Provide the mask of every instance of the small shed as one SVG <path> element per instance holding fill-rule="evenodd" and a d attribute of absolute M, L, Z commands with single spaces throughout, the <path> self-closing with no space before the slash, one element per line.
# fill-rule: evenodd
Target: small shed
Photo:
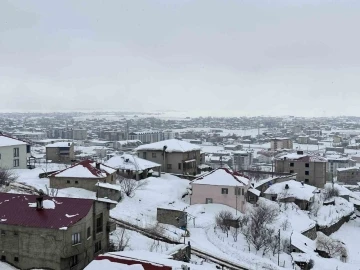
<path fill-rule="evenodd" d="M 97 197 L 103 198 L 107 198 L 114 201 L 118 202 L 122 199 L 121 186 L 119 185 L 112 184 L 99 182 L 96 184 L 97 193 Z"/>

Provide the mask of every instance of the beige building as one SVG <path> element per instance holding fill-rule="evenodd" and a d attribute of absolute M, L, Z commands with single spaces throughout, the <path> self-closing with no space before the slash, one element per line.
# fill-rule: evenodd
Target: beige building
<path fill-rule="evenodd" d="M 293 143 L 291 139 L 287 138 L 275 138 L 271 140 L 271 151 L 275 151 L 281 149 L 293 149 Z"/>
<path fill-rule="evenodd" d="M 351 167 L 347 168 L 341 168 L 337 169 L 337 181 L 348 185 L 358 185 L 356 184 L 360 182 L 360 169 L 357 167 Z"/>
<path fill-rule="evenodd" d="M 244 213 L 246 209 L 246 196 L 249 186 L 249 182 L 250 182 L 247 178 L 243 177 L 236 173 L 233 173 L 228 170 L 223 168 L 220 168 L 209 173 L 194 180 L 191 184 L 192 188 L 190 204 L 207 204 L 211 203 L 227 205 Z"/>
<path fill-rule="evenodd" d="M 46 145 L 46 160 L 49 160 L 53 162 L 60 163 L 70 163 L 75 159 L 74 150 L 74 144 L 71 142 L 57 142 L 50 144 Z"/>
<path fill-rule="evenodd" d="M 73 139 L 76 140 L 86 140 L 87 138 L 87 130 L 85 129 L 74 129 L 72 130 L 73 134 Z"/>
<path fill-rule="evenodd" d="M 107 252 L 109 245 L 109 233 L 115 229 L 115 224 L 109 222 L 109 210 L 113 204 L 86 199 L 64 198 L 58 197 L 54 198 L 31 195 L 0 193 L 0 211 L 1 215 L 0 230 L 0 259 L 11 264 L 20 269 L 30 269 L 81 270 L 98 255 Z"/>
<path fill-rule="evenodd" d="M 140 146 L 135 149 L 139 157 L 156 163 L 161 164 L 161 171 L 169 173 L 187 175 L 197 175 L 197 168 L 201 163 L 201 157 L 200 152 L 201 148 L 197 145 L 191 144 L 187 142 L 175 139 L 171 139 L 150 144 Z"/>
<path fill-rule="evenodd" d="M 27 161 L 30 156 L 30 145 L 25 142 L 0 134 L 0 168 L 17 169 L 27 169 Z"/>
<path fill-rule="evenodd" d="M 323 188 L 326 182 L 327 178 L 328 164 L 327 159 L 319 156 L 315 156 L 303 153 L 303 151 L 297 151 L 297 153 L 292 153 L 283 155 L 275 159 L 275 172 L 292 173 L 296 173 L 297 175 L 296 180 L 304 182 L 306 184 L 314 186 L 319 188 Z"/>
<path fill-rule="evenodd" d="M 84 160 L 68 168 L 58 172 L 54 173 L 49 176 L 50 183 L 50 187 L 59 189 L 71 187 L 82 188 L 87 190 L 97 192 L 96 184 L 99 182 L 104 183 L 108 183 L 112 184 L 116 183 L 116 170 L 106 165 L 89 160 Z"/>

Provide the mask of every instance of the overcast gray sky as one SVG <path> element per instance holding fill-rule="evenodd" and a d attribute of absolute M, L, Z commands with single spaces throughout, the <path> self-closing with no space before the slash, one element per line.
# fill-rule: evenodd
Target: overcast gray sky
<path fill-rule="evenodd" d="M 360 18 L 360 1 L 296 0 L 268 1 L 246 0 L 166 0 L 48 1 L 1 0 L 0 8 L 0 111 L 103 110 L 122 110 L 153 111 L 157 110 L 204 111 L 214 114 L 275 115 L 295 115 L 314 116 L 337 115 L 360 115 L 359 103 L 360 93 L 360 38 L 359 34 Z"/>

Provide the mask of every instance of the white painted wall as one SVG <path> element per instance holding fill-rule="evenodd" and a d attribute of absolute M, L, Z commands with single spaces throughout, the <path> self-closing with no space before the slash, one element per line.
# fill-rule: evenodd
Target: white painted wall
<path fill-rule="evenodd" d="M 4 146 L 0 147 L 0 153 L 1 157 L 0 162 L 0 167 L 4 168 L 15 169 L 26 169 L 27 167 L 27 157 L 26 144 L 21 144 L 23 145 L 9 146 Z M 14 148 L 19 148 L 19 157 L 14 157 Z M 14 159 L 19 159 L 19 167 L 14 167 Z"/>

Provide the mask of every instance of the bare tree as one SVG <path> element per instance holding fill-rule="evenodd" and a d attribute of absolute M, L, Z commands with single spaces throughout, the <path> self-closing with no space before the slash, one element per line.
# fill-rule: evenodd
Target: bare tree
<path fill-rule="evenodd" d="M 136 180 L 122 177 L 118 177 L 118 180 L 120 184 L 122 191 L 129 197 L 133 197 L 135 193 L 136 190 L 142 187 L 144 187 L 147 183 L 147 181 L 145 180 L 136 181 Z"/>
<path fill-rule="evenodd" d="M 330 199 L 334 197 L 338 197 L 340 193 L 338 189 L 332 186 L 328 186 L 325 188 L 324 199 L 326 200 Z"/>
<path fill-rule="evenodd" d="M 51 197 L 57 197 L 58 191 L 58 189 L 56 188 L 48 188 L 47 184 L 46 186 L 45 184 L 46 190 L 46 194 Z"/>
<path fill-rule="evenodd" d="M 240 234 L 240 229 L 238 228 L 230 227 L 230 231 L 231 235 L 233 238 L 236 243 L 238 239 L 238 235 Z"/>
<path fill-rule="evenodd" d="M 277 218 L 278 214 L 277 209 L 265 203 L 260 203 L 258 207 L 255 208 L 247 214 L 248 223 L 241 228 L 241 232 L 244 236 L 248 244 L 250 250 L 250 244 L 254 247 L 257 252 L 264 247 L 264 255 L 271 247 L 271 239 L 275 234 L 273 229 L 268 226 Z M 246 224 L 242 220 L 241 223 Z"/>
<path fill-rule="evenodd" d="M 216 216 L 215 219 L 216 225 L 220 227 L 222 231 L 228 235 L 228 231 L 230 230 L 230 221 L 233 220 L 234 220 L 233 214 L 229 211 L 225 210 L 221 210 Z"/>
<path fill-rule="evenodd" d="M 129 246 L 129 242 L 130 238 L 127 233 L 125 229 L 126 228 L 122 228 L 112 233 L 112 236 L 114 236 L 115 240 L 111 240 L 110 243 L 110 251 L 123 251 Z"/>
<path fill-rule="evenodd" d="M 153 235 L 158 236 L 164 236 L 165 232 L 165 228 L 162 226 L 157 222 L 155 224 L 149 225 L 147 226 L 145 230 Z"/>
<path fill-rule="evenodd" d="M 318 235 L 316 245 L 318 250 L 326 252 L 331 258 L 335 258 L 338 257 L 342 258 L 342 259 L 347 257 L 347 251 L 344 243 L 338 240 L 332 238 L 318 231 Z"/>
<path fill-rule="evenodd" d="M 12 170 L 5 168 L 1 168 L 0 166 L 0 188 L 2 188 L 8 186 L 13 182 L 16 180 L 17 180 L 18 176 Z"/>

